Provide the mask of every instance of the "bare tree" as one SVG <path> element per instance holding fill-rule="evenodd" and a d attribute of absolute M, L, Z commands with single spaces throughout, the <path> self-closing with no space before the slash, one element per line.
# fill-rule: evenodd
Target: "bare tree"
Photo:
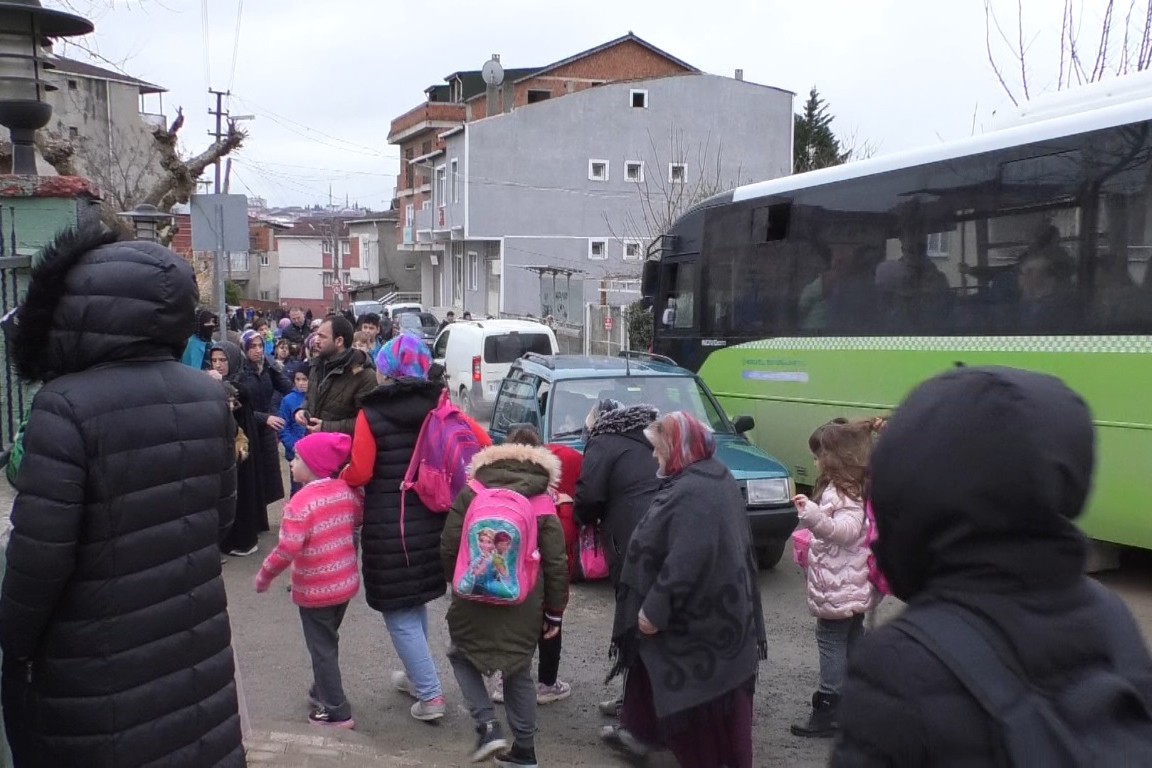
<path fill-rule="evenodd" d="M 1099 26 L 1084 30 L 1084 2 L 1064 0 L 1061 15 L 1059 46 L 1055 57 L 1058 61 L 1056 90 L 1102 80 L 1110 76 L 1142 71 L 1152 66 L 1152 0 L 1138 4 L 1137 0 L 1129 0 L 1122 21 L 1117 11 L 1115 0 L 1106 0 L 1099 15 Z M 1041 38 L 1040 33 L 1027 31 L 1022 0 L 1016 2 L 1014 24 L 1005 25 L 997 14 L 994 0 L 984 0 L 986 28 L 986 50 L 989 62 L 1001 86 L 1015 106 L 1030 99 L 1034 92 L 1034 70 L 1030 57 Z"/>

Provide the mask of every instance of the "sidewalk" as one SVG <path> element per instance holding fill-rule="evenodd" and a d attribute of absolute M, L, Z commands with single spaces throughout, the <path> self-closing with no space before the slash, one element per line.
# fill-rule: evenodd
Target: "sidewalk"
<path fill-rule="evenodd" d="M 403 758 L 382 753 L 372 739 L 354 731 L 320 731 L 319 727 L 284 723 L 254 723 L 249 737 L 245 742 L 247 762 L 252 766 L 268 765 L 278 768 L 327 768 L 341 766 L 345 768 L 411 768 L 426 765 L 425 761 L 413 758 Z"/>

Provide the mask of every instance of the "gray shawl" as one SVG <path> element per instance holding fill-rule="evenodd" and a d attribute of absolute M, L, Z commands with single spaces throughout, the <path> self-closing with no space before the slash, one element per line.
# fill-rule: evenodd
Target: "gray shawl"
<path fill-rule="evenodd" d="M 613 653 L 618 656 L 613 675 L 641 659 L 650 676 L 657 716 L 663 719 L 719 698 L 756 678 L 758 661 L 766 657 L 766 637 L 756 566 L 744 502 L 738 485 L 725 466 L 713 457 L 690 464 L 680 475 L 667 479 L 631 537 L 619 587 L 613 633 Z M 639 609 L 661 630 L 654 636 L 642 636 L 637 629 Z"/>

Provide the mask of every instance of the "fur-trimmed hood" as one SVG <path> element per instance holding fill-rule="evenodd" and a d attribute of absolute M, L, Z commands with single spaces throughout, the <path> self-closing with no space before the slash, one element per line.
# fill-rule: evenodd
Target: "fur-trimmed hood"
<path fill-rule="evenodd" d="M 560 460 L 547 448 L 520 444 L 505 443 L 486 448 L 478 452 L 473 458 L 468 471 L 469 476 L 485 482 L 485 469 L 505 469 L 514 472 L 528 471 L 546 481 L 547 489 L 556 490 L 560 482 L 562 469 Z M 543 492 L 543 488 L 536 493 Z"/>
<path fill-rule="evenodd" d="M 61 232 L 34 261 L 28 292 L 13 321 L 8 347 L 20 377 L 30 381 L 44 381 L 106 363 L 130 360 L 179 359 L 188 340 L 197 330 L 196 310 L 198 295 L 192 266 L 161 245 L 148 242 L 117 242 L 117 235 L 97 222 Z"/>
<path fill-rule="evenodd" d="M 659 414 L 659 410 L 650 405 L 640 404 L 601 413 L 589 434 L 589 438 L 605 434 L 614 434 L 623 435 L 638 430 L 642 430 L 655 421 Z"/>

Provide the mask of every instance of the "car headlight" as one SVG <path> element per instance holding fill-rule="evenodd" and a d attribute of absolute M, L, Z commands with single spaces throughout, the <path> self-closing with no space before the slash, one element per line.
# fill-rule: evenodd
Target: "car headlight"
<path fill-rule="evenodd" d="M 783 503 L 789 501 L 791 497 L 791 478 L 772 478 L 770 479 L 756 479 L 747 481 L 747 496 L 748 504 L 753 506 Z"/>

